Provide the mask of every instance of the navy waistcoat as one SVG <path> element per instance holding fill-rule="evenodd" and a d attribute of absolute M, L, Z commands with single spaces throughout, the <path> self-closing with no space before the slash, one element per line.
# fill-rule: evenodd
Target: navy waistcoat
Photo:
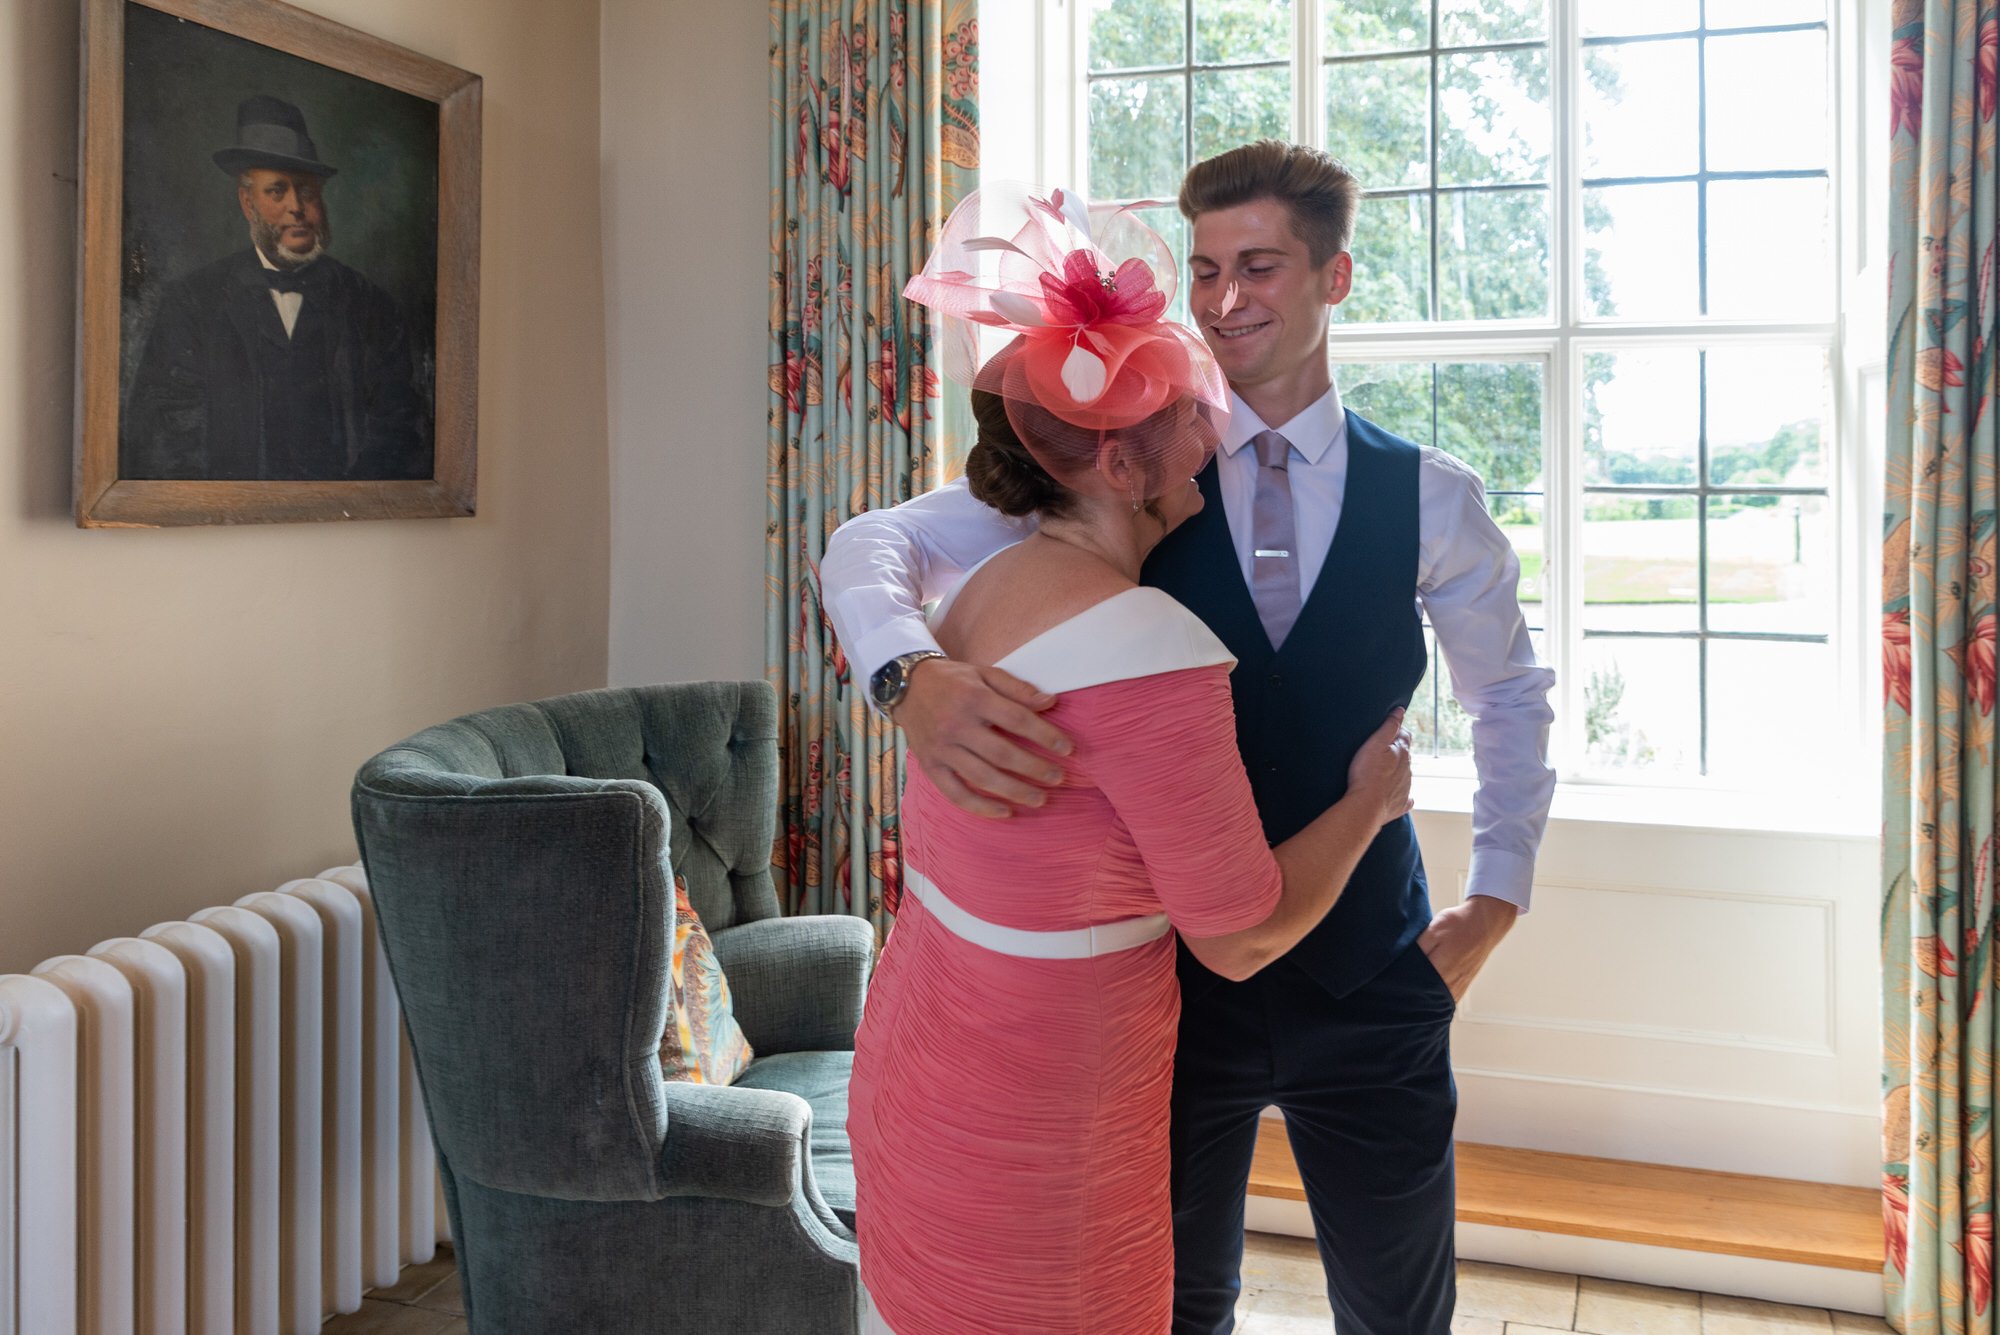
<path fill-rule="evenodd" d="M 1272 649 L 1236 556 L 1213 461 L 1198 479 L 1206 506 L 1156 547 L 1144 569 L 1144 581 L 1172 595 L 1204 620 L 1238 660 L 1231 679 L 1239 745 L 1266 835 L 1273 845 L 1292 837 L 1344 795 L 1351 758 L 1395 706 L 1407 705 L 1426 672 L 1426 648 L 1416 601 L 1419 448 L 1347 412 L 1348 467 L 1338 525 L 1324 564 L 1283 646 Z M 1339 996 L 1364 984 L 1419 935 L 1430 919 L 1427 885 L 1412 821 L 1405 815 L 1381 829 L 1330 914 L 1284 958 Z M 1182 948 L 1183 990 L 1194 995 L 1220 981 Z"/>

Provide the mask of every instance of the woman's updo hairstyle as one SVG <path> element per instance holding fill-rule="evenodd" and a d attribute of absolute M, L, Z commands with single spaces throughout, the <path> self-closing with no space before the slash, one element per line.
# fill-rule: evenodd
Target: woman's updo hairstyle
<path fill-rule="evenodd" d="M 1022 442 L 1009 417 L 1005 400 L 998 394 L 981 388 L 971 392 L 971 405 L 978 424 L 978 440 L 967 457 L 966 474 L 972 496 L 1009 516 L 1060 516 L 1069 509 L 1073 495 L 1038 462 Z"/>

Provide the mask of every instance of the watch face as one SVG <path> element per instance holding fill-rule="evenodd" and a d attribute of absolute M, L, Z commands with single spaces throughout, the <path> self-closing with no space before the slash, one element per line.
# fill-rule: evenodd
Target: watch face
<path fill-rule="evenodd" d="M 897 662 L 893 661 L 876 670 L 872 675 L 870 682 L 870 692 L 877 706 L 885 706 L 891 702 L 899 692 L 899 686 L 902 676 Z"/>

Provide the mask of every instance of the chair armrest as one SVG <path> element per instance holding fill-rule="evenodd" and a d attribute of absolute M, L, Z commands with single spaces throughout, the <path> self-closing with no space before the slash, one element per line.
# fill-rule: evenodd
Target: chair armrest
<path fill-rule="evenodd" d="M 867 921 L 843 914 L 766 919 L 721 930 L 712 935 L 716 955 L 728 980 L 734 1015 L 759 1056 L 793 1051 L 852 1050 L 876 948 L 873 928 Z"/>
<path fill-rule="evenodd" d="M 809 1153 L 811 1110 L 803 1098 L 783 1091 L 665 1082 L 667 1129 L 659 1160 L 660 1180 L 666 1195 L 719 1197 L 772 1208 L 789 1203 L 810 1182 Z"/>

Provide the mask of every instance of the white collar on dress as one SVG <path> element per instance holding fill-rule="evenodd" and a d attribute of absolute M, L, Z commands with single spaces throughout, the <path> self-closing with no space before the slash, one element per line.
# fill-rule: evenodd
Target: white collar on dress
<path fill-rule="evenodd" d="M 1027 641 L 994 665 L 1052 695 L 1118 681 L 1213 665 L 1234 666 L 1236 660 L 1224 644 L 1201 619 L 1168 594 L 1152 587 L 1127 589 L 1088 608 Z"/>

